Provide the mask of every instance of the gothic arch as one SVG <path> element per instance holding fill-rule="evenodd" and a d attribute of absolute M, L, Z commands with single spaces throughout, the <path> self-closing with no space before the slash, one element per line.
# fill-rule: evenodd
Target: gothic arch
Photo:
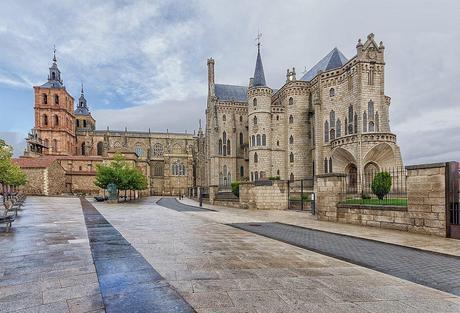
<path fill-rule="evenodd" d="M 350 164 L 357 164 L 356 158 L 349 151 L 344 149 L 345 148 L 337 147 L 339 148 L 335 148 L 332 152 L 332 157 L 334 168 L 334 172 L 342 173 L 346 173 L 346 167 Z"/>
<path fill-rule="evenodd" d="M 368 164 L 366 163 L 372 162 L 376 164 L 380 169 L 385 168 L 394 168 L 396 164 L 395 154 L 392 147 L 387 143 L 380 143 L 369 150 L 365 155 L 363 159 L 363 164 Z"/>

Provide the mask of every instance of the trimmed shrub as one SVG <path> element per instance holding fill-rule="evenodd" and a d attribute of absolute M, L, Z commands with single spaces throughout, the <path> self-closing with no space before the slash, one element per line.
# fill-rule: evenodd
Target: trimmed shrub
<path fill-rule="evenodd" d="M 377 173 L 372 182 L 371 189 L 372 187 L 372 192 L 377 196 L 379 200 L 383 200 L 383 199 L 390 191 L 392 183 L 391 175 L 387 172 L 381 172 Z"/>
<path fill-rule="evenodd" d="M 232 192 L 235 196 L 239 197 L 239 187 L 240 183 L 238 182 L 232 182 L 231 185 Z"/>

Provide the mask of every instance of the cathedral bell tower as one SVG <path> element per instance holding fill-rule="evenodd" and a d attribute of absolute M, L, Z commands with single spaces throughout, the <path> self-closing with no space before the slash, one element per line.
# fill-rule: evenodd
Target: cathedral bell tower
<path fill-rule="evenodd" d="M 58 155 L 73 155 L 75 151 L 75 144 L 76 140 L 75 131 L 75 117 L 73 112 L 74 100 L 72 96 L 68 93 L 61 78 L 61 73 L 57 65 L 56 50 L 54 50 L 52 66 L 49 69 L 48 81 L 42 85 L 33 87 L 34 91 L 35 128 L 37 135 L 43 142 L 47 148 L 45 150 L 47 154 Z"/>

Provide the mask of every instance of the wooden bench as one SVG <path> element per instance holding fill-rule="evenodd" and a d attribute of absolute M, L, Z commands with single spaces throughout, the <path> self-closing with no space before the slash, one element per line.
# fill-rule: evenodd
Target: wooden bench
<path fill-rule="evenodd" d="M 5 213 L 1 216 L 0 217 L 0 224 L 6 224 L 6 229 L 8 232 L 11 227 L 17 215 L 17 209 L 15 209 L 13 210 L 16 210 L 14 214 L 11 214 L 9 213 L 13 208 L 13 205 L 11 201 L 7 201 L 4 206 L 5 207 L 4 212 Z"/>

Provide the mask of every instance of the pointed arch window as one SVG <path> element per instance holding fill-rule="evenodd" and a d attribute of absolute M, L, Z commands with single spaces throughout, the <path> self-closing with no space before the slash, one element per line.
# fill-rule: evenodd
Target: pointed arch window
<path fill-rule="evenodd" d="M 230 141 L 231 140 L 227 139 L 227 155 L 230 155 L 231 153 L 231 148 Z"/>
<path fill-rule="evenodd" d="M 347 120 L 348 122 L 347 118 L 345 118 L 344 131 L 346 136 L 348 133 L 348 128 L 347 130 L 348 125 Z"/>
<path fill-rule="evenodd" d="M 329 161 L 329 165 L 328 169 L 331 174 L 333 172 L 333 168 L 332 159 L 330 156 Z"/>
<path fill-rule="evenodd" d="M 224 114 L 222 118 L 222 119 L 225 123 L 226 119 L 226 115 Z"/>
<path fill-rule="evenodd" d="M 260 134 L 257 134 L 256 139 L 258 140 L 256 140 L 257 142 L 257 146 L 260 146 L 261 144 L 261 138 Z"/>
<path fill-rule="evenodd" d="M 324 160 L 324 172 L 327 173 L 328 173 L 328 160 L 326 157 Z"/>
<path fill-rule="evenodd" d="M 257 171 L 253 173 L 255 174 L 254 175 L 255 181 L 258 181 L 259 180 L 259 176 Z"/>
<path fill-rule="evenodd" d="M 222 139 L 224 143 L 226 142 L 227 138 L 226 132 L 224 131 L 222 135 Z"/>
<path fill-rule="evenodd" d="M 335 95 L 335 89 L 334 88 L 330 88 L 329 93 L 330 97 L 336 96 Z"/>
<path fill-rule="evenodd" d="M 221 155 L 223 154 L 222 148 L 223 149 L 222 139 L 219 139 L 218 146 L 218 154 Z"/>
<path fill-rule="evenodd" d="M 290 97 L 288 103 L 290 104 L 288 105 L 293 105 L 293 99 L 294 98 Z"/>
<path fill-rule="evenodd" d="M 240 146 L 241 148 L 244 144 L 244 139 L 243 134 L 241 131 L 239 135 Z"/>
<path fill-rule="evenodd" d="M 349 124 L 347 125 L 348 129 L 348 134 L 353 134 L 353 120 L 354 114 L 353 105 L 350 105 L 348 108 L 348 122 Z"/>
<path fill-rule="evenodd" d="M 375 114 L 375 129 L 378 133 L 380 131 L 379 128 L 379 115 L 377 111 Z"/>
<path fill-rule="evenodd" d="M 54 115 L 54 127 L 58 127 L 59 125 L 59 117 L 56 115 Z"/>
<path fill-rule="evenodd" d="M 374 116 L 374 103 L 371 99 L 368 103 L 368 114 L 369 120 L 373 120 Z"/>
<path fill-rule="evenodd" d="M 293 182 L 294 180 L 294 175 L 291 171 L 290 176 L 290 181 Z"/>
<path fill-rule="evenodd" d="M 242 122 L 243 122 L 243 117 L 241 114 L 239 117 L 239 121 Z"/>
<path fill-rule="evenodd" d="M 262 136 L 262 146 L 266 146 L 266 136 L 264 133 Z"/>
<path fill-rule="evenodd" d="M 292 144 L 294 143 L 294 139 L 292 135 L 291 135 L 289 139 L 289 143 Z"/>
<path fill-rule="evenodd" d="M 277 140 L 277 146 L 281 145 L 280 144 L 279 140 Z"/>
<path fill-rule="evenodd" d="M 289 161 L 290 159 L 290 163 L 293 163 L 294 161 L 294 155 L 292 151 L 290 154 Z"/>
<path fill-rule="evenodd" d="M 357 133 L 358 131 L 358 118 L 357 113 L 355 113 L 354 120 L 354 133 Z"/>
<path fill-rule="evenodd" d="M 257 116 L 254 116 L 253 119 L 253 124 L 256 125 L 257 125 Z"/>
<path fill-rule="evenodd" d="M 292 124 L 294 120 L 293 116 L 291 114 L 289 117 L 289 123 Z"/>
<path fill-rule="evenodd" d="M 258 163 L 258 155 L 256 151 L 254 154 L 254 163 Z"/>
<path fill-rule="evenodd" d="M 240 177 L 244 177 L 244 167 L 242 166 L 240 166 Z"/>
<path fill-rule="evenodd" d="M 367 115 L 365 111 L 363 114 L 363 132 L 367 132 Z"/>
<path fill-rule="evenodd" d="M 58 152 L 58 141 L 55 139 L 53 139 L 53 145 L 52 149 L 53 147 L 53 152 Z"/>
<path fill-rule="evenodd" d="M 252 135 L 252 146 L 255 146 L 256 144 L 256 140 L 255 142 L 256 138 L 255 140 L 255 135 Z"/>
<path fill-rule="evenodd" d="M 335 129 L 331 129 L 330 132 L 330 139 L 331 141 L 335 139 L 336 135 Z"/>
<path fill-rule="evenodd" d="M 257 106 L 257 98 L 254 98 L 253 101 L 253 105 L 254 107 Z"/>
<path fill-rule="evenodd" d="M 335 112 L 336 111 L 332 110 L 330 112 L 330 128 L 332 128 L 330 129 L 335 128 Z"/>
<path fill-rule="evenodd" d="M 42 121 L 44 126 L 48 126 L 48 117 L 45 113 L 43 116 L 43 121 Z"/>
<path fill-rule="evenodd" d="M 328 121 L 325 121 L 324 126 L 324 140 L 325 142 L 329 142 L 329 125 Z"/>
<path fill-rule="evenodd" d="M 42 97 L 42 103 L 44 104 L 48 104 L 48 98 L 46 94 L 43 94 Z"/>
<path fill-rule="evenodd" d="M 83 127 L 86 128 L 87 126 L 87 121 L 85 120 L 83 120 Z"/>
<path fill-rule="evenodd" d="M 336 124 L 336 136 L 337 138 L 341 137 L 341 123 L 340 119 L 337 119 Z"/>
<path fill-rule="evenodd" d="M 278 177 L 280 174 L 280 170 L 278 169 L 276 173 L 277 173 Z"/>
<path fill-rule="evenodd" d="M 103 142 L 101 141 L 97 143 L 97 154 L 98 156 L 102 156 L 103 152 Z"/>
<path fill-rule="evenodd" d="M 374 132 L 375 131 L 374 126 L 375 126 L 373 121 L 370 121 L 369 124 L 369 132 Z"/>

